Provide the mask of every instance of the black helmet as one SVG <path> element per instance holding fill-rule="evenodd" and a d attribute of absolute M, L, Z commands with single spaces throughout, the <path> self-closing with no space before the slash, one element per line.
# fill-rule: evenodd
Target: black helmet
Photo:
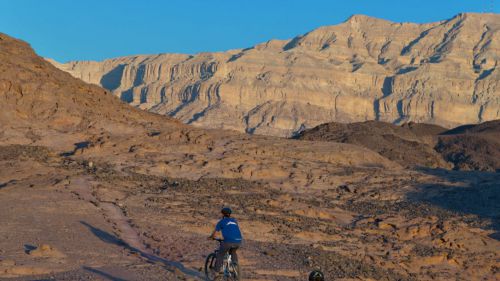
<path fill-rule="evenodd" d="M 223 209 L 222 207 L 221 213 L 226 216 L 227 216 L 231 215 L 232 211 L 229 207 L 224 207 Z"/>
<path fill-rule="evenodd" d="M 321 271 L 317 270 L 313 270 L 309 275 L 309 281 L 324 281 L 324 275 Z"/>

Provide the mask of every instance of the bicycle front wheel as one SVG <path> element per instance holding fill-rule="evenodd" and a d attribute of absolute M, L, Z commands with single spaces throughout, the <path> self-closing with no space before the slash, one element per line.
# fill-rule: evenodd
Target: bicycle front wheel
<path fill-rule="evenodd" d="M 205 276 L 207 281 L 211 281 L 215 280 L 216 274 L 215 269 L 216 255 L 213 253 L 212 253 L 208 255 L 205 262 Z"/>

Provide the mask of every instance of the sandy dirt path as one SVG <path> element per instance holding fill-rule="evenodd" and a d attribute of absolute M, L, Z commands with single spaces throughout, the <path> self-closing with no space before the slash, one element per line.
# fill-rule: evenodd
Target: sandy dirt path
<path fill-rule="evenodd" d="M 157 257 L 138 240 L 137 235 L 129 225 L 118 206 L 111 203 L 100 203 L 93 194 L 89 182 L 93 177 L 73 176 L 79 171 L 58 169 L 58 163 L 24 160 L 20 161 L 0 160 L 0 236 L 0 280 L 56 280 L 60 281 L 93 280 L 139 281 L 182 280 L 194 279 L 183 272 L 197 275 L 180 265 Z"/>
<path fill-rule="evenodd" d="M 184 274 L 198 280 L 203 280 L 203 276 L 197 271 L 185 267 L 182 263 L 172 261 L 159 257 L 153 253 L 153 251 L 142 242 L 135 229 L 132 228 L 127 217 L 123 213 L 119 206 L 114 203 L 106 202 L 102 202 L 92 194 L 92 185 L 90 177 L 81 177 L 74 180 L 70 186 L 82 199 L 91 202 L 95 202 L 102 211 L 108 222 L 113 225 L 113 227 L 119 235 L 124 248 L 139 255 L 148 261 L 164 265 L 175 268 Z"/>

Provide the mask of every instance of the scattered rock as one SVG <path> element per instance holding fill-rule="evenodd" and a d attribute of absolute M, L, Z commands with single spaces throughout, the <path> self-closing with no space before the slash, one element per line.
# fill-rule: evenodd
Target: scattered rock
<path fill-rule="evenodd" d="M 65 256 L 63 253 L 51 246 L 47 244 L 43 244 L 39 246 L 39 247 L 29 251 L 28 254 L 31 256 L 36 257 L 55 258 L 64 258 Z"/>
<path fill-rule="evenodd" d="M 348 185 L 341 185 L 337 187 L 338 190 L 343 192 L 356 193 L 356 189 Z"/>
<path fill-rule="evenodd" d="M 3 267 L 11 267 L 16 265 L 16 262 L 13 260 L 6 259 L 4 260 L 0 260 L 0 268 Z"/>

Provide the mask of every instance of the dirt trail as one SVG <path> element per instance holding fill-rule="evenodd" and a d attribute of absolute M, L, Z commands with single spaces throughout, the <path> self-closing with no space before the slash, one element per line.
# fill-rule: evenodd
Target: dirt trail
<path fill-rule="evenodd" d="M 150 248 L 146 247 L 137 233 L 130 224 L 128 219 L 124 214 L 120 207 L 113 203 L 107 202 L 102 202 L 92 194 L 92 187 L 89 177 L 80 177 L 73 181 L 70 188 L 82 199 L 93 203 L 103 211 L 103 214 L 113 226 L 121 240 L 122 243 L 125 249 L 138 254 L 143 258 L 150 262 L 160 264 L 180 270 L 184 274 L 192 277 L 202 281 L 203 276 L 197 271 L 185 267 L 182 263 L 172 261 L 159 257 L 152 252 Z"/>

